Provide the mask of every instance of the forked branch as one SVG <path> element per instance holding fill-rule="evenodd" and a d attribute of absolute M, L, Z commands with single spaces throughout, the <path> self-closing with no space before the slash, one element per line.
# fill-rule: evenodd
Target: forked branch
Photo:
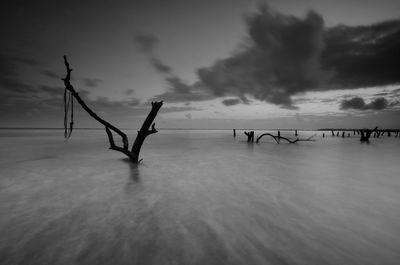
<path fill-rule="evenodd" d="M 141 147 L 146 137 L 151 134 L 159 132 L 155 129 L 155 125 L 153 122 L 159 110 L 163 104 L 163 101 L 157 102 L 152 102 L 152 108 L 139 131 L 131 150 L 129 150 L 129 143 L 126 134 L 110 123 L 99 117 L 95 112 L 90 109 L 76 91 L 70 82 L 72 69 L 71 69 L 68 61 L 66 56 L 64 54 L 64 62 L 67 72 L 65 78 L 61 79 L 64 81 L 65 89 L 71 92 L 71 94 L 88 114 L 104 126 L 109 140 L 110 149 L 121 152 L 128 156 L 131 161 L 135 163 L 140 163 L 139 156 Z M 123 147 L 119 146 L 115 143 L 112 131 L 118 134 L 122 139 Z"/>

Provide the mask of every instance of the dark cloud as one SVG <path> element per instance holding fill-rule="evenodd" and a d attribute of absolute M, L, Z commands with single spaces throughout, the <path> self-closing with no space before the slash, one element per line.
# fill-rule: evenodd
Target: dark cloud
<path fill-rule="evenodd" d="M 241 100 L 237 98 L 232 98 L 234 99 L 226 99 L 222 101 L 222 105 L 223 104 L 226 106 L 231 106 L 236 105 L 242 102 L 241 101 Z"/>
<path fill-rule="evenodd" d="M 364 108 L 365 106 L 365 102 L 363 98 L 359 97 L 354 97 L 348 100 L 344 99 L 341 103 L 340 109 L 356 109 L 360 110 Z"/>
<path fill-rule="evenodd" d="M 199 83 L 191 85 L 185 82 L 175 75 L 172 75 L 165 78 L 165 81 L 167 85 L 167 92 L 154 96 L 152 100 L 163 100 L 166 102 L 175 103 L 179 102 L 196 101 L 208 100 L 214 98 L 209 92 L 204 90 Z"/>
<path fill-rule="evenodd" d="M 101 79 L 93 78 L 86 78 L 82 79 L 83 83 L 86 87 L 97 87 L 102 81 Z"/>
<path fill-rule="evenodd" d="M 262 6 L 257 13 L 250 16 L 246 20 L 248 28 L 249 38 L 241 48 L 230 57 L 216 61 L 212 66 L 202 68 L 197 70 L 199 80 L 193 84 L 187 84 L 175 76 L 166 79 L 168 85 L 167 92 L 155 97 L 172 102 L 202 100 L 226 96 L 236 96 L 244 103 L 248 103 L 248 96 L 288 108 L 293 108 L 291 96 L 297 93 L 316 89 L 320 83 L 329 76 L 329 72 L 320 69 L 319 57 L 324 47 L 323 42 L 323 18 L 314 12 L 309 12 L 303 19 L 285 15 L 273 11 L 266 6 Z M 153 66 L 160 72 L 171 74 L 171 67 L 158 67 L 153 61 Z M 154 48 L 154 40 L 150 46 Z M 163 62 L 161 66 L 166 66 Z"/>
<path fill-rule="evenodd" d="M 311 10 L 303 19 L 275 12 L 264 5 L 258 12 L 247 18 L 248 33 L 250 38 L 247 44 L 229 58 L 218 60 L 210 67 L 198 69 L 198 74 L 205 87 L 216 96 L 237 96 L 244 99 L 248 95 L 260 100 L 290 108 L 292 104 L 291 96 L 297 93 L 317 89 L 320 83 L 329 77 L 329 72 L 320 69 L 319 57 L 324 47 L 323 40 L 324 23 L 322 17 Z"/>
<path fill-rule="evenodd" d="M 296 109 L 292 96 L 298 94 L 309 91 L 321 91 L 333 89 L 345 89 L 392 84 L 400 82 L 400 54 L 397 50 L 400 46 L 400 20 L 379 23 L 367 26 L 339 26 L 331 28 L 325 28 L 322 16 L 311 10 L 302 18 L 277 12 L 264 5 L 255 13 L 246 18 L 248 36 L 238 50 L 229 57 L 215 61 L 211 66 L 197 69 L 198 80 L 191 85 L 184 82 L 172 72 L 171 68 L 160 60 L 151 57 L 153 67 L 162 74 L 167 75 L 167 91 L 155 98 L 173 102 L 204 100 L 220 97 L 231 96 L 240 98 L 245 104 L 249 97 L 291 109 Z M 145 50 L 153 52 L 158 39 L 149 34 L 144 36 Z"/>
<path fill-rule="evenodd" d="M 378 86 L 392 84 L 400 82 L 400 55 L 399 51 L 400 43 L 400 20 L 394 20 L 366 26 L 359 26 L 353 27 L 341 25 L 333 28 L 328 29 L 325 33 L 325 39 L 326 47 L 321 56 L 321 63 L 325 68 L 334 69 L 335 73 L 330 83 L 339 88 L 354 88 L 370 86 Z"/>
<path fill-rule="evenodd" d="M 374 100 L 365 106 L 367 110 L 368 109 L 377 110 L 381 110 L 387 108 L 388 104 L 388 102 L 385 98 L 381 97 Z"/>
<path fill-rule="evenodd" d="M 340 109 L 345 110 L 349 109 L 362 110 L 382 110 L 388 107 L 388 102 L 385 98 L 381 97 L 377 98 L 370 102 L 370 103 L 366 104 L 363 98 L 359 97 L 354 97 L 348 100 L 345 99 L 341 102 Z"/>
<path fill-rule="evenodd" d="M 141 33 L 134 36 L 134 43 L 137 47 L 140 52 L 149 53 L 153 53 L 159 41 L 155 35 L 148 33 Z"/>
<path fill-rule="evenodd" d="M 154 68 L 159 72 L 163 74 L 171 74 L 172 72 L 172 71 L 171 67 L 163 63 L 159 58 L 153 57 L 151 60 L 151 62 Z"/>

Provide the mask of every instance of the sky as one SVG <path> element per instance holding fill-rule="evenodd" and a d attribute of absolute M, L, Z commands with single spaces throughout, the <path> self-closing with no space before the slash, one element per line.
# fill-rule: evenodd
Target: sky
<path fill-rule="evenodd" d="M 138 128 L 151 108 L 151 101 L 165 101 L 155 122 L 159 128 L 227 129 L 232 128 L 297 128 L 301 129 L 382 127 L 400 129 L 400 0 L 338 0 L 334 1 L 322 0 L 205 0 L 89 1 L 33 1 L 7 0 L 1 2 L 0 19 L 0 127 L 40 127 L 59 128 L 63 126 L 63 78 L 66 72 L 62 56 L 67 55 L 72 71 L 72 83 L 79 94 L 92 109 L 106 120 L 121 128 Z M 101 127 L 79 105 L 75 104 L 75 126 L 80 127 Z"/>

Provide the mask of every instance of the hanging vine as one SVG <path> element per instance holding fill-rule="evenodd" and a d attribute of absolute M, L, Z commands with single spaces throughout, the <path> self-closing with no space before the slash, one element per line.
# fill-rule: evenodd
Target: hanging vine
<path fill-rule="evenodd" d="M 67 90 L 67 88 L 65 88 L 64 93 L 64 137 L 66 140 L 70 138 L 72 133 L 74 121 L 74 117 L 73 110 L 74 112 L 73 101 L 73 97 L 71 91 Z M 69 129 L 68 126 L 68 115 L 70 112 L 69 125 Z"/>

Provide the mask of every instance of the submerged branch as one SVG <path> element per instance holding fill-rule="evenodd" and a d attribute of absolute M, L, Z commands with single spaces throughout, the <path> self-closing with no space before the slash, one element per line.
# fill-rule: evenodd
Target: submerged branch
<path fill-rule="evenodd" d="M 278 135 L 274 135 L 269 133 L 265 133 L 261 135 L 256 139 L 256 143 L 258 143 L 261 138 L 265 136 L 270 136 L 279 144 L 281 139 L 287 141 L 287 142 L 292 144 L 297 142 L 300 141 L 314 141 L 316 140 L 312 139 L 315 135 L 315 134 L 305 139 L 301 139 L 297 138 L 293 140 L 290 139 L 282 136 L 280 134 Z"/>

